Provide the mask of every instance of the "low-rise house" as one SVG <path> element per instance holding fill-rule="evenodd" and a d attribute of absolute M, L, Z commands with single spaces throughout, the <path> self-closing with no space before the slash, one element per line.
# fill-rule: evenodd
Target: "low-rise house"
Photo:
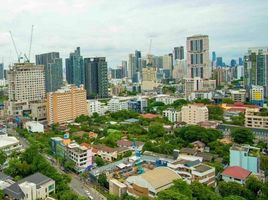
<path fill-rule="evenodd" d="M 260 149 L 256 147 L 253 147 L 249 145 L 242 145 L 234 144 L 230 149 L 230 166 L 238 166 L 243 168 L 256 174 L 259 174 L 260 172 Z"/>
<path fill-rule="evenodd" d="M 179 150 L 180 154 L 190 155 L 194 155 L 198 152 L 196 150 L 192 148 L 189 148 L 185 147 L 187 148 L 182 148 Z"/>
<path fill-rule="evenodd" d="M 174 170 L 185 180 L 189 183 L 193 181 L 197 181 L 201 183 L 205 184 L 209 186 L 215 186 L 215 168 L 204 164 L 202 163 L 202 159 L 199 158 L 194 156 L 182 156 L 184 157 L 180 157 L 175 161 L 167 164 L 169 165 L 167 166 Z"/>
<path fill-rule="evenodd" d="M 3 190 L 16 182 L 13 181 L 13 178 L 1 172 L 0 173 L 0 189 Z"/>
<path fill-rule="evenodd" d="M 43 199 L 47 198 L 51 194 L 55 192 L 55 181 L 52 179 L 40 173 L 36 173 L 34 174 L 29 176 L 15 183 L 4 189 L 4 193 L 7 197 L 11 199 L 24 200 L 32 200 Z"/>
<path fill-rule="evenodd" d="M 152 119 L 161 117 L 161 115 L 149 113 L 145 113 L 147 114 L 140 114 L 140 116 L 146 119 Z"/>
<path fill-rule="evenodd" d="M 44 125 L 36 121 L 29 121 L 25 123 L 25 128 L 31 133 L 44 133 Z"/>
<path fill-rule="evenodd" d="M 158 95 L 155 100 L 157 102 L 161 102 L 165 104 L 165 105 L 169 105 L 174 103 L 175 101 L 179 99 L 179 98 L 167 95 Z"/>
<path fill-rule="evenodd" d="M 204 122 L 199 122 L 196 124 L 204 128 L 209 128 L 216 129 L 219 124 L 218 122 L 214 121 L 202 121 Z"/>
<path fill-rule="evenodd" d="M 74 161 L 75 165 L 75 170 L 79 171 L 77 172 L 81 172 L 83 171 L 87 168 L 92 166 L 93 162 L 92 160 L 93 156 L 93 149 L 89 144 L 85 143 L 83 143 L 80 145 L 73 141 L 67 138 L 65 139 L 58 137 L 54 137 L 52 138 L 51 139 L 51 146 L 53 154 L 59 157 L 60 157 Z"/>
<path fill-rule="evenodd" d="M 152 170 L 147 171 L 143 174 L 142 174 L 135 176 L 131 176 L 126 179 L 127 191 L 128 194 L 137 197 L 147 197 L 152 198 L 156 197 L 158 193 L 172 186 L 173 185 L 173 181 L 181 178 L 175 171 L 167 167 L 159 167 Z"/>
<path fill-rule="evenodd" d="M 215 157 L 216 159 L 217 155 L 206 152 L 197 152 L 196 156 L 201 157 L 202 157 L 204 162 L 212 162 Z"/>
<path fill-rule="evenodd" d="M 123 183 L 122 183 L 115 179 L 110 179 L 109 182 L 109 193 L 120 198 L 122 198 L 127 192 L 127 186 Z"/>
<path fill-rule="evenodd" d="M 260 113 L 258 108 L 248 108 L 247 110 L 246 108 L 245 119 L 245 127 L 251 128 L 255 128 L 268 129 L 268 116 L 262 115 Z"/>
<path fill-rule="evenodd" d="M 88 167 L 92 166 L 92 156 L 93 158 L 92 148 L 88 145 L 84 143 L 83 143 L 80 145 L 74 142 L 66 146 L 66 150 L 67 156 L 68 158 L 75 162 L 76 166 L 75 167 L 78 172 L 82 172 L 83 171 Z"/>
<path fill-rule="evenodd" d="M 134 142 L 127 140 L 118 140 L 117 142 L 117 146 L 120 147 L 125 147 L 129 149 L 130 150 L 134 151 L 136 147 L 138 150 L 142 150 L 142 149 L 144 145 L 144 142 L 136 141 L 135 142 L 133 141 Z"/>
<path fill-rule="evenodd" d="M 5 155 L 9 155 L 13 152 L 16 151 L 20 151 L 22 150 L 22 146 L 17 138 L 12 136 L 4 135 L 0 135 L 0 150 L 2 150 L 7 154 Z"/>
<path fill-rule="evenodd" d="M 195 141 L 191 143 L 193 147 L 193 149 L 194 149 L 199 152 L 203 152 L 206 146 L 205 143 L 202 142 L 198 140 L 196 141 Z"/>
<path fill-rule="evenodd" d="M 92 131 L 88 133 L 89 138 L 97 138 L 98 134 L 94 132 L 92 132 Z"/>
<path fill-rule="evenodd" d="M 175 109 L 170 108 L 168 109 L 163 111 L 163 116 L 167 118 L 169 121 L 174 122 L 180 122 L 182 121 L 181 116 L 181 111 L 179 111 Z"/>
<path fill-rule="evenodd" d="M 246 90 L 244 89 L 240 89 L 238 90 L 230 90 L 231 95 L 231 99 L 235 102 L 245 102 L 246 100 Z"/>
<path fill-rule="evenodd" d="M 111 162 L 117 159 L 118 154 L 116 149 L 114 148 L 112 148 L 101 144 L 99 145 L 93 145 L 93 153 L 95 156 L 99 156 L 104 160 Z"/>
<path fill-rule="evenodd" d="M 247 179 L 251 174 L 251 172 L 241 167 L 237 166 L 230 166 L 232 167 L 227 167 L 222 173 L 222 179 L 226 182 L 236 182 L 240 184 L 244 184 Z"/>

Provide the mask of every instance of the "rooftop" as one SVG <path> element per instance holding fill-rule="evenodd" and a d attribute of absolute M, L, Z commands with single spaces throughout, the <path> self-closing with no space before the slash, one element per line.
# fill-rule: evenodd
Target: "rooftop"
<path fill-rule="evenodd" d="M 160 115 L 156 114 L 146 113 L 148 114 L 141 114 L 141 117 L 148 119 L 151 119 L 160 117 Z"/>
<path fill-rule="evenodd" d="M 212 169 L 212 167 L 202 164 L 199 165 L 195 167 L 194 167 L 196 171 L 202 173 L 207 171 L 211 169 Z"/>
<path fill-rule="evenodd" d="M 38 172 L 36 173 L 31 175 L 23 179 L 18 182 L 19 184 L 25 182 L 30 182 L 36 184 L 36 187 L 39 188 L 44 184 L 52 180 L 52 179 Z"/>
<path fill-rule="evenodd" d="M 232 167 L 227 167 L 222 173 L 222 175 L 231 177 L 236 178 L 241 180 L 245 180 L 251 173 L 251 172 L 241 167 L 237 166 L 230 166 Z"/>
<path fill-rule="evenodd" d="M 174 180 L 181 178 L 176 172 L 171 169 L 167 167 L 159 167 L 152 170 L 147 171 L 143 174 L 136 176 L 132 176 L 128 178 L 127 177 L 127 182 L 136 184 L 142 187 L 148 188 L 151 191 L 158 192 L 167 188 L 172 184 Z"/>
<path fill-rule="evenodd" d="M 13 145 L 19 143 L 19 141 L 16 137 L 4 135 L 0 135 L 0 148 L 7 147 L 5 146 Z"/>

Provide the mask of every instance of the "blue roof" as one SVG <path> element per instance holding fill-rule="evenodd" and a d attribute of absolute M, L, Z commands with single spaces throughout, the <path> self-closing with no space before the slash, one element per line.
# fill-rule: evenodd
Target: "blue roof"
<path fill-rule="evenodd" d="M 127 122 L 132 123 L 139 122 L 139 119 L 131 118 L 124 121 Z"/>

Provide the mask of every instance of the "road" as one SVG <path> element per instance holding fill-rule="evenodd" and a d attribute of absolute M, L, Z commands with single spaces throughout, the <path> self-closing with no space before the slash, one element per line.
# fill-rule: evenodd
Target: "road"
<path fill-rule="evenodd" d="M 56 164 L 55 159 L 48 155 L 44 155 L 44 156 L 47 160 L 59 173 L 66 174 L 70 175 L 71 179 L 71 181 L 69 184 L 70 188 L 76 193 L 81 196 L 88 197 L 85 191 L 85 190 L 89 191 L 94 200 L 106 200 L 106 197 L 105 197 L 95 189 L 88 183 L 84 183 L 82 180 L 81 181 L 79 176 L 75 174 L 67 173 L 61 170 L 60 166 Z M 25 138 L 21 136 L 12 128 L 8 128 L 7 130 L 8 134 L 16 137 L 20 142 L 24 150 L 28 148 L 30 144 L 29 143 Z"/>

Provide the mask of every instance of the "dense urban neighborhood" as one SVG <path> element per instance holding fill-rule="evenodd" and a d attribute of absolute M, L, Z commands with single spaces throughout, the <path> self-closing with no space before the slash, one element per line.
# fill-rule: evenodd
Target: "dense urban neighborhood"
<path fill-rule="evenodd" d="M 30 0 L 11 10 L 13 14 L 23 11 L 18 18 L 31 16 L 32 20 L 47 21 L 53 16 L 56 21 L 64 16 L 67 25 L 58 22 L 56 28 L 32 25 L 27 53 L 21 53 L 19 47 L 22 33 L 11 30 L 9 34 L 11 47 L 7 48 L 6 34 L 0 26 L 0 55 L 4 57 L 0 63 L 0 200 L 190 200 L 268 200 L 268 51 L 267 40 L 260 43 L 258 36 L 243 38 L 243 34 L 253 35 L 252 29 L 244 27 L 249 18 L 244 15 L 254 12 L 254 26 L 264 28 L 257 34 L 267 33 L 267 23 L 258 23 L 259 19 L 258 15 L 267 20 L 267 3 L 260 4 L 262 10 L 248 2 L 240 1 L 239 17 L 229 18 L 234 15 L 232 3 L 228 2 L 216 3 L 217 7 L 211 12 L 213 5 L 205 1 L 206 7 L 202 7 L 194 1 L 185 4 L 180 1 L 144 1 L 136 8 L 136 2 L 113 1 L 105 4 L 98 1 L 46 1 L 40 5 Z M 223 26 L 219 29 L 213 28 L 224 22 L 211 23 L 212 31 L 204 28 L 202 20 L 206 12 L 210 12 L 211 19 L 226 16 L 232 31 Z M 112 23 L 113 16 L 108 13 L 105 18 L 91 21 L 91 17 L 79 18 L 87 12 L 92 13 L 97 4 L 98 16 L 107 8 L 106 4 L 111 6 L 108 10 L 116 11 L 116 25 Z M 145 28 L 134 22 L 149 13 L 151 21 Z M 123 26 L 129 27 L 127 41 L 116 41 L 116 37 L 124 35 Z M 80 36 L 82 23 L 85 28 L 95 31 L 93 35 L 86 31 L 87 37 Z M 244 32 L 231 41 L 231 36 L 238 26 Z M 2 49 L 14 51 L 15 59 L 10 52 L 8 60 Z M 149 41 L 148 51 L 144 51 L 144 45 L 137 41 Z M 49 35 L 41 42 L 37 40 L 43 32 Z M 198 25 L 189 32 L 188 22 Z M 180 15 L 186 12 L 188 16 L 183 18 L 169 17 Z M 176 30 L 175 22 L 186 29 Z M 71 39 L 65 35 L 77 30 Z M 159 16 L 168 20 L 158 22 Z M 95 44 L 86 42 L 92 37 Z M 0 19 L 1 26 L 8 26 Z M 104 26 L 107 20 L 112 26 Z M 153 31 L 161 26 L 159 33 Z M 56 36 L 59 28 L 62 35 Z M 139 32 L 143 32 L 143 36 L 138 38 Z M 56 42 L 64 40 L 61 46 Z M 46 9 L 53 4 L 53 9 Z M 217 42 L 224 37 L 221 44 Z"/>

